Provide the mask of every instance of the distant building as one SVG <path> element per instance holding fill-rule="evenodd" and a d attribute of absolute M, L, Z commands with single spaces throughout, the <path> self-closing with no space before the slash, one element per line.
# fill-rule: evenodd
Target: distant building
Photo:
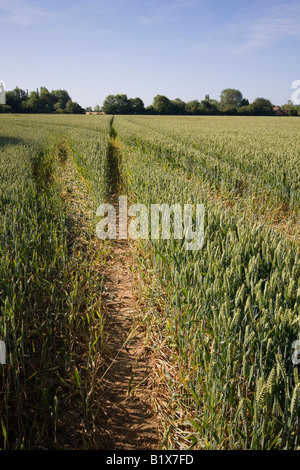
<path fill-rule="evenodd" d="M 100 111 L 98 112 L 92 111 L 94 112 L 87 111 L 86 114 L 91 115 L 104 115 L 105 113 Z"/>
<path fill-rule="evenodd" d="M 280 106 L 277 106 L 273 107 L 273 109 L 274 115 L 279 116 L 286 116 L 287 114 Z"/>

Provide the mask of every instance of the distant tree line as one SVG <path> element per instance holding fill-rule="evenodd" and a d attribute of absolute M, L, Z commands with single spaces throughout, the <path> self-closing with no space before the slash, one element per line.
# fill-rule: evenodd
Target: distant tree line
<path fill-rule="evenodd" d="M 84 114 L 85 110 L 76 102 L 73 101 L 66 90 L 54 90 L 49 92 L 47 88 L 43 87 L 38 90 L 29 92 L 16 87 L 14 90 L 6 92 L 6 105 L 0 105 L 0 112 L 25 113 L 37 113 L 80 114 Z"/>
<path fill-rule="evenodd" d="M 220 100 L 211 99 L 209 95 L 205 95 L 204 99 L 200 101 L 196 99 L 191 101 L 185 102 L 178 98 L 172 100 L 163 95 L 156 95 L 153 100 L 153 103 L 146 108 L 141 98 L 128 98 L 126 94 L 108 95 L 105 99 L 102 106 L 97 105 L 94 109 L 95 112 L 103 112 L 106 114 L 139 114 L 174 115 L 254 115 L 266 116 L 274 115 L 274 106 L 268 99 L 262 98 L 257 98 L 251 103 L 245 99 L 240 91 L 235 89 L 228 88 L 221 91 Z M 14 90 L 6 92 L 6 105 L 0 105 L 0 112 L 25 113 L 37 113 L 82 114 L 86 112 L 93 112 L 91 107 L 84 109 L 76 102 L 73 102 L 70 96 L 66 90 L 52 90 L 50 93 L 47 88 L 43 87 L 38 90 L 29 92 L 16 87 Z M 289 102 L 280 108 L 288 115 L 300 116 L 300 106 Z"/>
<path fill-rule="evenodd" d="M 235 89 L 228 88 L 221 91 L 220 100 L 210 99 L 209 95 L 205 95 L 205 99 L 201 101 L 196 99 L 191 101 L 185 102 L 178 98 L 171 100 L 163 95 L 158 95 L 154 97 L 152 105 L 145 107 L 143 101 L 139 98 L 128 98 L 126 94 L 109 95 L 105 99 L 102 106 L 101 111 L 107 114 L 146 114 L 169 115 L 246 115 L 267 116 L 274 115 L 274 106 L 268 99 L 262 98 L 257 98 L 251 103 L 245 99 L 240 91 Z M 296 106 L 290 102 L 280 108 L 288 115 L 300 116 L 300 105 Z M 100 111 L 100 106 L 97 104 L 97 110 Z M 86 109 L 91 112 L 91 107 Z"/>

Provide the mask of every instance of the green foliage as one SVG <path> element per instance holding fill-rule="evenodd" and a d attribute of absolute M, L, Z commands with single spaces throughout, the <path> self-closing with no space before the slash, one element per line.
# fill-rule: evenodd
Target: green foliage
<path fill-rule="evenodd" d="M 300 199 L 297 194 L 299 174 L 299 142 L 296 138 L 300 124 L 297 120 L 280 122 L 275 118 L 206 118 L 151 119 L 118 117 L 115 122 L 119 138 L 123 145 L 122 172 L 127 189 L 133 201 L 145 204 L 162 203 L 203 203 L 205 207 L 205 243 L 203 249 L 192 253 L 185 250 L 182 242 L 174 239 L 153 241 L 143 246 L 143 252 L 149 253 L 149 261 L 140 260 L 140 277 L 144 274 L 151 286 L 148 301 L 150 327 L 157 332 L 152 345 L 167 355 L 171 366 L 159 379 L 169 391 L 165 417 L 170 448 L 186 448 L 188 440 L 195 449 L 299 449 L 299 382 L 297 368 L 291 361 L 291 344 L 299 337 L 300 247 L 265 222 L 260 225 L 253 201 L 272 187 L 267 206 L 271 212 L 281 198 L 295 203 L 298 211 Z M 237 207 L 232 210 L 219 202 L 226 193 Z M 289 186 L 291 191 L 281 191 Z"/>
<path fill-rule="evenodd" d="M 186 103 L 179 98 L 172 100 L 163 95 L 158 95 L 154 97 L 152 105 L 148 106 L 144 109 L 144 104 L 140 98 L 128 99 L 127 95 L 108 95 L 104 101 L 102 111 L 108 114 L 129 114 L 176 115 L 248 115 L 267 116 L 274 115 L 273 106 L 269 100 L 262 98 L 258 98 L 250 105 L 248 100 L 244 98 L 239 90 L 229 89 L 222 90 L 220 103 L 215 99 L 210 99 L 209 95 L 205 95 L 205 99 L 201 101 L 195 99 Z M 298 111 L 297 107 L 292 107 L 288 112 L 289 115 L 296 116 Z"/>
<path fill-rule="evenodd" d="M 268 100 L 264 98 L 256 98 L 252 104 L 250 105 L 252 112 L 253 115 L 260 115 L 264 116 L 273 115 L 273 107 L 272 103 Z"/>
<path fill-rule="evenodd" d="M 229 109 L 232 113 L 232 110 L 237 108 L 241 106 L 242 104 L 243 97 L 241 92 L 240 91 L 235 89 L 227 88 L 222 91 L 220 97 L 220 107 L 222 111 L 226 113 L 227 113 Z"/>
<path fill-rule="evenodd" d="M 0 339 L 7 339 L 10 366 L 0 369 L 0 416 L 3 447 L 17 448 L 38 447 L 51 440 L 56 428 L 55 416 L 61 417 L 60 412 L 68 401 L 65 378 L 56 376 L 62 369 L 79 394 L 80 400 L 85 401 L 83 369 L 74 365 L 78 324 L 85 324 L 88 332 L 90 327 L 86 318 L 76 316 L 74 302 L 83 295 L 78 272 L 74 272 L 74 288 L 70 288 L 68 235 L 72 227 L 64 206 L 64 188 L 59 187 L 59 169 L 72 157 L 80 174 L 89 187 L 96 206 L 105 199 L 108 188 L 108 154 L 109 130 L 116 129 L 120 143 L 120 175 L 131 201 L 144 203 L 203 203 L 205 207 L 205 244 L 201 251 L 187 252 L 181 240 L 158 240 L 145 244 L 142 257 L 138 259 L 140 277 L 144 274 L 150 287 L 148 302 L 149 334 L 158 352 L 166 355 L 170 368 L 163 372 L 160 383 L 168 392 L 165 420 L 170 448 L 223 449 L 299 449 L 299 373 L 291 358 L 293 341 L 299 339 L 300 271 L 299 244 L 272 227 L 279 209 L 283 211 L 287 224 L 293 214 L 298 221 L 300 199 L 298 118 L 199 117 L 120 116 L 91 119 L 81 116 L 1 116 L 0 154 L 1 178 L 0 191 Z M 94 367 L 89 355 L 86 367 Z M 60 106 L 68 103 L 60 96 Z"/>
<path fill-rule="evenodd" d="M 0 113 L 7 113 L 11 112 L 11 106 L 7 105 L 1 105 L 0 103 Z"/>
<path fill-rule="evenodd" d="M 185 110 L 187 114 L 198 115 L 202 114 L 202 108 L 200 102 L 197 100 L 193 100 L 186 103 Z"/>
<path fill-rule="evenodd" d="M 152 105 L 157 114 L 163 114 L 165 115 L 172 114 L 173 109 L 172 108 L 172 104 L 171 102 L 166 96 L 162 95 L 156 95 L 153 100 L 153 104 Z"/>
<path fill-rule="evenodd" d="M 145 112 L 144 104 L 142 100 L 141 99 L 137 97 L 138 98 L 129 99 L 129 103 L 128 105 L 129 107 L 128 114 L 144 114 Z"/>
<path fill-rule="evenodd" d="M 76 102 L 72 102 L 74 101 L 70 100 L 66 103 L 65 112 L 68 114 L 85 114 L 85 112 L 83 108 L 81 108 L 81 106 Z"/>
<path fill-rule="evenodd" d="M 73 207 L 67 209 L 66 203 L 73 180 L 68 181 L 68 188 L 60 178 L 62 170 L 67 165 L 76 165 L 79 181 L 85 181 L 90 190 L 95 212 L 100 199 L 104 197 L 105 187 L 108 122 L 106 118 L 85 128 L 86 116 L 67 116 L 1 115 L 0 150 L 1 181 L 0 186 L 0 340 L 5 341 L 7 353 L 6 365 L 0 367 L 0 447 L 8 449 L 27 449 L 56 448 L 56 435 L 66 442 L 67 422 L 65 407 L 70 408 L 74 399 L 83 401 L 77 407 L 80 423 L 89 426 L 89 422 L 95 419 L 88 414 L 87 404 L 91 400 L 93 387 L 93 375 L 103 338 L 101 312 L 94 307 L 101 286 L 98 277 L 91 274 L 96 258 L 86 260 L 84 256 L 85 246 L 90 246 L 91 233 L 76 233 L 77 239 L 73 240 L 74 230 Z M 87 201 L 78 201 L 86 207 L 82 212 L 85 219 Z M 76 392 L 78 379 L 81 386 L 80 392 Z M 74 376 L 76 369 L 78 364 L 78 375 Z"/>
<path fill-rule="evenodd" d="M 102 107 L 103 112 L 105 112 L 105 114 L 127 114 L 128 106 L 128 99 L 126 94 L 119 94 L 117 95 L 108 95 L 104 101 Z"/>
<path fill-rule="evenodd" d="M 145 110 L 143 101 L 139 98 L 128 98 L 126 94 L 120 94 L 116 95 L 108 95 L 105 99 L 102 106 L 102 111 L 106 114 L 144 114 Z"/>
<path fill-rule="evenodd" d="M 186 103 L 179 98 L 174 99 L 176 100 L 171 100 L 172 112 L 172 114 L 178 115 L 182 115 L 186 113 L 185 112 Z"/>
<path fill-rule="evenodd" d="M 15 90 L 6 92 L 6 104 L 10 107 L 7 109 L 3 108 L 2 112 L 29 113 L 64 113 L 81 114 L 85 113 L 78 103 L 74 103 L 66 90 L 54 90 L 50 93 L 45 87 L 41 87 L 40 90 L 33 91 L 29 93 L 22 90 L 17 87 Z"/>
<path fill-rule="evenodd" d="M 18 87 L 17 87 L 12 91 L 7 91 L 6 94 L 6 105 L 10 106 L 11 110 L 14 112 L 21 112 L 22 110 L 22 103 L 26 101 L 28 97 L 28 93 L 27 93 L 23 90 L 22 90 Z"/>

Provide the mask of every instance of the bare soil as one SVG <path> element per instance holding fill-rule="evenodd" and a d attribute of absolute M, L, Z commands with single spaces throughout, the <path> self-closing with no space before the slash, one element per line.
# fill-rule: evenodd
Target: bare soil
<path fill-rule="evenodd" d="M 103 300 L 106 322 L 106 331 L 109 337 L 104 353 L 105 370 L 102 382 L 102 408 L 105 415 L 106 425 L 102 426 L 106 429 L 105 449 L 130 450 L 159 449 L 161 437 L 159 426 L 151 401 L 151 385 L 148 380 L 151 370 L 151 358 L 146 347 L 146 336 L 143 326 L 136 320 L 134 299 L 132 294 L 131 275 L 131 262 L 130 249 L 128 240 L 112 240 L 111 251 L 111 256 L 104 269 L 104 282 L 105 292 Z"/>
<path fill-rule="evenodd" d="M 146 331 L 136 314 L 131 281 L 132 255 L 128 241 L 117 239 L 110 242 L 110 247 L 100 262 L 95 263 L 94 275 L 101 277 L 101 313 L 105 318 L 104 330 L 107 337 L 99 362 L 93 393 L 94 400 L 93 409 L 95 414 L 92 435 L 89 440 L 91 447 L 100 450 L 130 450 L 159 449 L 162 436 L 151 399 L 153 394 L 152 381 L 148 380 L 152 367 L 151 363 L 153 359 L 146 344 Z M 73 232 L 77 234 L 87 230 L 92 216 L 90 209 L 93 205 L 91 200 L 87 206 L 89 197 L 88 190 L 71 164 L 68 161 L 62 170 L 62 179 L 65 185 L 65 196 L 68 201 L 68 206 L 72 213 L 72 222 Z M 69 407 L 64 418 L 68 424 L 68 442 L 60 443 L 60 448 L 69 449 L 82 448 L 82 434 L 88 435 L 79 425 L 80 415 L 75 408 Z M 112 184 L 114 192 L 111 196 L 111 202 L 115 207 L 118 215 L 116 184 Z M 89 248 L 92 242 L 99 251 L 99 240 L 91 239 L 85 242 Z M 70 241 L 70 250 L 75 248 L 73 237 Z"/>

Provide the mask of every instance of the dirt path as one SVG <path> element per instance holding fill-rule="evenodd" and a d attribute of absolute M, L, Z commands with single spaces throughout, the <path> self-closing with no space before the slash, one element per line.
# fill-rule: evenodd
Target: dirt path
<path fill-rule="evenodd" d="M 106 423 L 103 427 L 106 431 L 105 449 L 130 450 L 159 449 L 161 437 L 157 419 L 151 404 L 151 386 L 148 381 L 148 377 L 151 371 L 150 358 L 145 346 L 146 336 L 144 329 L 135 318 L 135 304 L 132 293 L 130 264 L 131 260 L 129 244 L 127 240 L 119 240 L 117 231 L 117 239 L 111 242 L 111 256 L 107 262 L 103 272 L 105 293 L 103 297 L 103 303 L 106 325 L 105 329 L 108 335 L 108 343 L 104 352 L 104 360 L 106 368 L 102 382 L 102 391 L 103 407 Z M 112 193 L 110 202 L 115 206 L 117 215 L 117 228 L 118 226 L 118 202 L 117 181 L 118 181 L 116 156 L 114 150 L 114 140 L 112 139 L 110 150 L 110 165 Z"/>
<path fill-rule="evenodd" d="M 106 415 L 108 435 L 107 448 L 112 449 L 140 450 L 145 449 L 159 449 L 160 437 L 157 422 L 154 417 L 150 399 L 151 393 L 147 380 L 150 370 L 149 358 L 145 352 L 145 335 L 141 326 L 135 325 L 133 321 L 134 313 L 134 302 L 131 290 L 131 277 L 129 263 L 128 243 L 123 241 L 115 241 L 112 248 L 112 259 L 108 263 L 104 273 L 104 282 L 107 292 L 104 302 L 106 314 L 106 330 L 110 337 L 106 350 L 105 362 L 108 369 L 103 380 L 103 385 L 104 411 Z"/>
<path fill-rule="evenodd" d="M 70 250 L 75 251 L 79 248 L 84 260 L 94 266 L 92 272 L 97 286 L 97 277 L 104 277 L 100 309 L 105 318 L 104 330 L 107 337 L 93 381 L 93 404 L 94 422 L 88 444 L 91 448 L 117 450 L 159 449 L 161 436 L 151 403 L 151 389 L 147 379 L 150 372 L 150 358 L 145 349 L 145 332 L 135 315 L 135 304 L 132 293 L 130 265 L 131 261 L 130 248 L 127 240 L 112 240 L 109 253 L 99 254 L 100 258 L 95 257 L 99 250 L 99 240 L 87 237 L 92 215 L 93 202 L 90 198 L 86 184 L 78 174 L 72 162 L 68 160 L 61 168 L 62 192 L 70 214 L 71 233 L 69 243 Z M 80 412 L 75 408 L 69 409 L 63 419 L 68 423 L 68 440 L 60 443 L 61 448 L 82 448 L 82 434 L 84 434 L 86 443 L 89 430 L 78 427 Z M 112 185 L 111 203 L 115 205 L 118 214 L 117 206 L 118 200 L 116 181 Z M 78 239 L 80 233 L 86 234 Z"/>

